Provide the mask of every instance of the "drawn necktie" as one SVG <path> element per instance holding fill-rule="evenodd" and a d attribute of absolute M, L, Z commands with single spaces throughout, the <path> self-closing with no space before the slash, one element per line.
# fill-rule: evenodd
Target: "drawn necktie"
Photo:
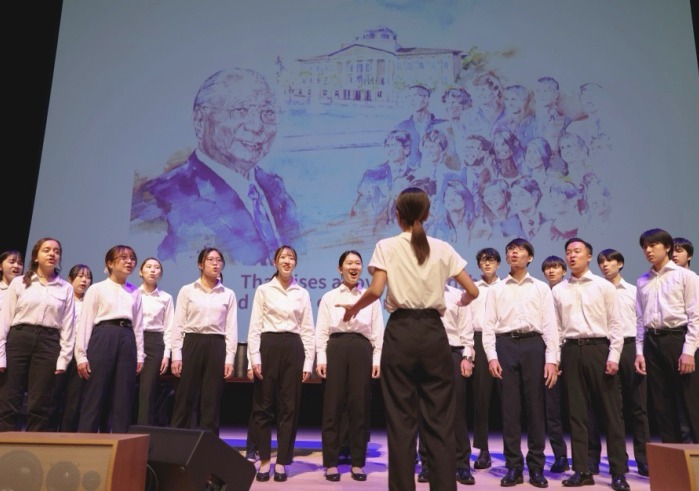
<path fill-rule="evenodd" d="M 260 199 L 260 193 L 257 187 L 251 183 L 249 187 L 248 197 L 251 199 L 253 206 L 253 217 L 257 230 L 264 241 L 270 254 L 273 254 L 278 245 L 270 219 Z"/>

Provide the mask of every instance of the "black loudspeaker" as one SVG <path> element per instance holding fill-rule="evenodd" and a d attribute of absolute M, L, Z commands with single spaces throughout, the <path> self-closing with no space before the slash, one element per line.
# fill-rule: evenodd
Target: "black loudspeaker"
<path fill-rule="evenodd" d="M 146 481 L 146 474 L 149 439 L 148 435 L 20 432 L 0 432 L 0 490 L 5 491 L 109 491 L 142 490 Z"/>
<path fill-rule="evenodd" d="M 249 491 L 256 474 L 255 466 L 213 433 L 207 430 L 195 430 L 148 426 L 130 426 L 129 433 L 150 435 L 150 445 L 148 457 L 148 464 L 153 473 L 147 477 L 146 491 Z"/>

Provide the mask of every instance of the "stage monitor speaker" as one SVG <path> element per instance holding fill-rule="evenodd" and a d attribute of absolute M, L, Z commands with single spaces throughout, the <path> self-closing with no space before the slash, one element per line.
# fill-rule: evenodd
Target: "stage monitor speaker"
<path fill-rule="evenodd" d="M 649 470 L 650 486 L 651 491 L 699 491 L 699 444 L 671 444 L 649 443 L 646 447 Z"/>
<path fill-rule="evenodd" d="M 150 446 L 148 463 L 154 472 L 154 477 L 147 477 L 152 484 L 146 491 L 249 491 L 256 473 L 255 466 L 213 433 L 207 430 L 195 430 L 148 426 L 131 426 L 129 433 L 150 435 Z"/>
<path fill-rule="evenodd" d="M 103 491 L 143 490 L 145 485 L 149 440 L 149 435 L 71 433 L 2 432 L 0 436 L 0 490 L 25 491 Z"/>

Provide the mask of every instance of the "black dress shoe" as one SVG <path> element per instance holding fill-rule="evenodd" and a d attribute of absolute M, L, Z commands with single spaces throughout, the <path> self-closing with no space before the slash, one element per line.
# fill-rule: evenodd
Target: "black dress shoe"
<path fill-rule="evenodd" d="M 506 475 L 501 480 L 501 487 L 511 487 L 523 483 L 523 475 L 521 469 L 509 469 Z"/>
<path fill-rule="evenodd" d="M 469 468 L 457 468 L 456 480 L 460 483 L 466 485 L 475 485 L 475 479 L 472 474 Z"/>
<path fill-rule="evenodd" d="M 570 478 L 562 481 L 562 485 L 565 487 L 579 487 L 589 485 L 594 485 L 595 483 L 591 473 L 585 473 L 575 472 Z"/>
<path fill-rule="evenodd" d="M 562 473 L 570 469 L 569 463 L 567 457 L 562 456 L 556 458 L 553 464 L 551 465 L 550 472 L 555 473 Z"/>
<path fill-rule="evenodd" d="M 270 477 L 270 472 L 268 471 L 266 472 L 258 472 L 256 475 L 256 480 L 260 482 L 265 482 L 269 481 Z"/>
<path fill-rule="evenodd" d="M 600 471 L 600 466 L 599 462 L 595 461 L 590 461 L 589 460 L 588 465 L 589 470 L 592 475 L 599 475 Z"/>
<path fill-rule="evenodd" d="M 280 473 L 275 472 L 274 475 L 274 481 L 277 482 L 283 482 L 287 481 L 288 476 L 286 472 Z"/>
<path fill-rule="evenodd" d="M 638 462 L 637 465 L 638 474 L 642 476 L 648 477 L 649 475 L 648 465 L 646 463 Z"/>
<path fill-rule="evenodd" d="M 536 487 L 540 488 L 544 488 L 548 487 L 548 482 L 546 478 L 545 478 L 541 469 L 531 469 L 529 473 L 529 483 Z"/>
<path fill-rule="evenodd" d="M 625 478 L 624 474 L 620 474 L 613 476 L 611 487 L 615 491 L 627 491 L 631 489 Z"/>
<path fill-rule="evenodd" d="M 429 468 L 425 466 L 423 466 L 423 467 L 418 475 L 417 480 L 420 483 L 428 483 L 430 477 Z"/>
<path fill-rule="evenodd" d="M 481 450 L 477 459 L 474 464 L 474 469 L 485 469 L 490 468 L 492 464 L 490 454 L 488 450 Z"/>
<path fill-rule="evenodd" d="M 351 477 L 353 480 L 362 482 L 367 480 L 367 474 L 363 472 L 359 472 L 355 473 L 354 471 L 351 471 Z"/>
<path fill-rule="evenodd" d="M 325 474 L 325 478 L 327 481 L 334 482 L 339 482 L 341 478 L 339 472 L 337 472 L 333 474 Z"/>
<path fill-rule="evenodd" d="M 254 463 L 257 459 L 256 451 L 254 450 L 247 450 L 245 456 L 247 460 Z"/>

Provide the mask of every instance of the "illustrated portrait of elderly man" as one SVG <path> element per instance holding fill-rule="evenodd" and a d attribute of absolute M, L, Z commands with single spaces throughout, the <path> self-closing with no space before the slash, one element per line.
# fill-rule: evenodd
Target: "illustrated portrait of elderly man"
<path fill-rule="evenodd" d="M 186 161 L 149 180 L 135 180 L 131 211 L 131 233 L 149 233 L 158 235 L 158 256 L 165 261 L 200 249 L 202 244 L 220 248 L 233 263 L 245 265 L 270 264 L 275 249 L 283 243 L 298 243 L 300 226 L 294 201 L 287 192 L 281 177 L 263 170 L 259 164 L 269 153 L 277 132 L 278 115 L 273 92 L 262 75 L 249 69 L 233 68 L 216 72 L 205 80 L 199 89 L 193 104 L 193 124 L 198 144 Z"/>

